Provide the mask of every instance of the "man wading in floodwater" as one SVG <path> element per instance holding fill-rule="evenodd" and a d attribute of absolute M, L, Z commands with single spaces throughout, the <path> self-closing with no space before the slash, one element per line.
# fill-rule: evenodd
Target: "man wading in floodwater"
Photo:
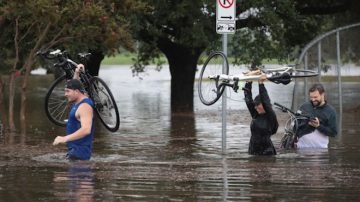
<path fill-rule="evenodd" d="M 79 74 L 80 68 L 84 68 L 82 64 L 80 64 L 75 71 L 74 79 L 67 81 L 65 88 L 65 95 L 69 102 L 73 103 L 69 116 L 66 128 L 66 136 L 57 136 L 54 141 L 52 145 L 57 145 L 61 143 L 67 143 L 68 151 L 67 158 L 71 160 L 88 160 L 91 158 L 92 148 L 92 142 L 94 131 L 94 111 L 93 109 L 94 105 L 92 100 L 86 96 L 85 91 L 80 81 L 77 79 Z"/>

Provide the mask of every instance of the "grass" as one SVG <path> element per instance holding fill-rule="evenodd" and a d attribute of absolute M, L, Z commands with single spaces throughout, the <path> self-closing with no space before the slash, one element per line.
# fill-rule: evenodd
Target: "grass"
<path fill-rule="evenodd" d="M 360 82 L 360 76 L 341 76 L 341 81 L 344 82 Z M 322 82 L 337 82 L 338 78 L 337 76 L 322 76 L 321 79 Z"/>
<path fill-rule="evenodd" d="M 110 57 L 105 57 L 103 61 L 102 62 L 103 65 L 133 65 L 136 58 L 136 54 L 134 53 L 124 53 L 122 54 L 118 54 L 114 56 Z M 165 57 L 163 56 L 159 59 L 164 62 L 167 64 L 167 61 Z M 151 62 L 150 62 L 152 64 L 156 64 Z"/>
<path fill-rule="evenodd" d="M 109 57 L 105 57 L 103 61 L 102 62 L 103 65 L 132 65 L 134 62 L 135 57 L 136 59 L 136 54 L 134 53 L 121 53 L 123 54 L 118 54 L 114 56 Z M 279 61 L 275 59 L 265 59 L 261 62 L 263 62 L 263 64 L 279 64 Z M 161 60 L 165 62 L 165 64 L 167 64 L 167 60 L 164 56 L 160 58 L 162 59 Z M 232 63 L 234 60 L 234 58 L 230 57 L 229 58 L 229 63 Z M 205 62 L 206 58 L 201 58 L 201 64 L 203 64 Z"/>
<path fill-rule="evenodd" d="M 134 54 L 127 53 L 125 54 L 119 54 L 115 56 L 111 57 L 105 57 L 103 61 L 102 62 L 103 65 L 119 65 L 132 64 L 135 62 L 132 60 L 136 58 L 136 55 Z"/>

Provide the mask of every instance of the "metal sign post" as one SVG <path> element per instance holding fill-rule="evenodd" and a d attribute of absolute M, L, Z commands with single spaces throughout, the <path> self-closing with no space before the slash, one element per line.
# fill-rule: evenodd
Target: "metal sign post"
<path fill-rule="evenodd" d="M 216 5 L 216 32 L 223 35 L 222 44 L 223 49 L 223 53 L 227 56 L 227 34 L 234 34 L 236 29 L 235 16 L 235 8 L 236 0 L 216 0 L 217 4 Z M 226 90 L 225 90 L 222 96 L 222 153 L 225 154 L 226 152 L 226 128 L 227 106 L 227 95 Z M 224 60 L 223 69 L 223 73 L 225 73 L 226 65 Z"/>
<path fill-rule="evenodd" d="M 226 152 L 226 130 L 227 124 L 226 120 L 227 114 L 227 93 L 226 89 L 225 89 L 222 96 L 222 153 L 225 154 Z M 223 52 L 227 57 L 227 34 L 223 34 L 222 47 L 223 45 Z M 223 66 L 222 73 L 225 73 L 225 69 L 226 69 L 225 65 L 226 65 L 224 60 Z"/>

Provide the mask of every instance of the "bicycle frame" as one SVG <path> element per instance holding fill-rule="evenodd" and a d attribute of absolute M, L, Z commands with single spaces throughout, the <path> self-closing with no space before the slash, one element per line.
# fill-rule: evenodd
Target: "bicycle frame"
<path fill-rule="evenodd" d="M 75 69 L 78 65 L 78 63 L 77 63 L 72 60 L 68 58 L 59 50 L 56 50 L 49 53 L 56 56 L 54 57 L 57 57 L 59 61 L 55 66 L 60 66 L 60 68 L 62 68 L 66 75 L 66 78 L 69 79 L 73 78 L 75 71 Z M 90 89 L 90 80 L 94 77 L 91 75 L 85 70 L 80 69 L 79 77 L 81 82 L 82 83 L 85 90 L 91 98 L 94 98 L 94 94 L 93 93 Z M 98 108 L 99 108 L 99 106 L 95 106 Z"/>
<path fill-rule="evenodd" d="M 285 132 L 284 135 L 281 140 L 280 144 L 280 148 L 287 149 L 294 148 L 294 144 L 296 141 L 296 135 L 298 127 L 298 120 L 308 120 L 313 118 L 313 117 L 299 113 L 300 112 L 294 112 L 291 110 L 275 102 L 274 105 L 282 111 L 288 113 L 288 114 L 290 118 L 286 121 L 284 129 Z"/>
<path fill-rule="evenodd" d="M 294 112 L 293 111 L 278 103 L 274 102 L 274 105 L 278 108 L 283 112 L 287 112 L 289 114 L 290 118 L 286 121 L 284 131 L 285 129 L 285 132 L 280 144 L 282 148 L 289 149 L 290 146 L 293 146 L 293 144 L 296 140 L 297 136 L 296 136 L 298 128 L 298 121 L 301 120 L 313 120 L 316 118 L 308 114 L 304 113 L 300 111 Z"/>
<path fill-rule="evenodd" d="M 238 82 L 241 81 L 254 81 L 259 79 L 261 75 L 261 73 L 265 73 L 270 82 L 272 78 L 282 76 L 286 73 L 287 73 L 293 69 L 293 67 L 285 66 L 286 67 L 282 67 L 274 69 L 265 69 L 261 70 L 258 74 L 254 75 L 245 75 L 244 73 L 240 74 L 228 75 L 227 74 L 209 75 L 208 79 L 212 79 L 216 81 L 217 91 L 219 94 L 222 87 L 223 86 L 227 86 L 233 88 L 233 89 L 236 93 L 238 89 Z M 221 81 L 221 83 L 220 84 L 217 82 Z M 254 72 L 256 71 L 251 71 Z"/>
<path fill-rule="evenodd" d="M 199 97 L 202 103 L 206 105 L 211 105 L 215 103 L 222 95 L 226 87 L 231 87 L 236 93 L 239 88 L 238 81 L 252 81 L 257 80 L 264 74 L 266 75 L 266 79 L 274 83 L 279 84 L 287 85 L 291 82 L 293 78 L 298 78 L 313 77 L 318 75 L 320 73 L 310 70 L 295 69 L 295 66 L 285 66 L 277 68 L 267 69 L 260 69 L 246 73 L 240 74 L 229 75 L 229 68 L 228 61 L 226 55 L 221 52 L 217 51 L 210 54 L 206 60 L 200 72 L 198 85 L 198 89 Z"/>
<path fill-rule="evenodd" d="M 66 52 L 61 52 L 60 49 L 52 52 L 36 53 L 49 60 L 56 59 L 55 67 L 60 68 L 66 73 L 55 80 L 51 85 L 45 97 L 45 110 L 47 115 L 51 121 L 60 126 L 66 126 L 66 114 L 68 114 L 71 106 L 67 104 L 67 100 L 62 89 L 64 88 L 64 82 L 74 77 L 75 70 L 78 64 L 72 60 L 68 58 Z M 86 92 L 85 92 L 92 100 L 94 104 L 94 109 L 102 123 L 109 131 L 114 132 L 118 130 L 120 122 L 120 118 L 118 109 L 113 95 L 106 83 L 99 77 L 90 75 L 86 68 L 85 70 L 80 69 L 79 78 Z M 79 54 L 80 59 L 86 59 L 87 53 L 85 54 Z M 62 91 L 62 95 L 58 94 Z"/>
<path fill-rule="evenodd" d="M 53 66 L 61 68 L 64 71 L 67 79 L 72 79 L 74 75 L 75 71 L 75 69 L 78 65 L 79 64 L 70 59 L 64 54 L 60 51 L 62 50 L 57 50 L 49 52 L 49 55 L 55 56 L 53 57 L 60 61 Z M 82 83 L 86 91 L 89 91 L 89 88 L 88 90 L 90 79 L 93 77 L 86 71 L 80 70 L 80 75 L 79 73 L 80 80 Z"/>
<path fill-rule="evenodd" d="M 210 74 L 209 79 L 218 79 L 222 81 L 224 80 L 227 81 L 242 81 L 253 80 L 257 80 L 259 79 L 261 75 L 244 75 L 243 73 L 241 74 L 228 75 L 226 74 L 215 75 L 211 75 Z M 271 69 L 267 69 L 261 70 L 261 72 L 266 74 L 267 76 L 267 78 L 271 78 L 275 76 L 276 75 L 283 74 L 289 72 L 293 69 L 293 67 L 285 66 L 283 67 Z"/>

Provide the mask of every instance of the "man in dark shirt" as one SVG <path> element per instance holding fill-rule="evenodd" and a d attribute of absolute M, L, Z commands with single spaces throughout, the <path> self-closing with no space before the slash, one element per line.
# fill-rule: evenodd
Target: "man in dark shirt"
<path fill-rule="evenodd" d="M 328 148 L 329 137 L 334 137 L 337 135 L 336 112 L 333 107 L 326 102 L 325 97 L 325 90 L 322 84 L 317 83 L 312 86 L 309 90 L 310 101 L 304 103 L 300 108 L 300 112 L 316 117 L 312 120 L 299 120 L 298 130 L 297 131 L 298 142 L 296 144 L 296 148 Z"/>

